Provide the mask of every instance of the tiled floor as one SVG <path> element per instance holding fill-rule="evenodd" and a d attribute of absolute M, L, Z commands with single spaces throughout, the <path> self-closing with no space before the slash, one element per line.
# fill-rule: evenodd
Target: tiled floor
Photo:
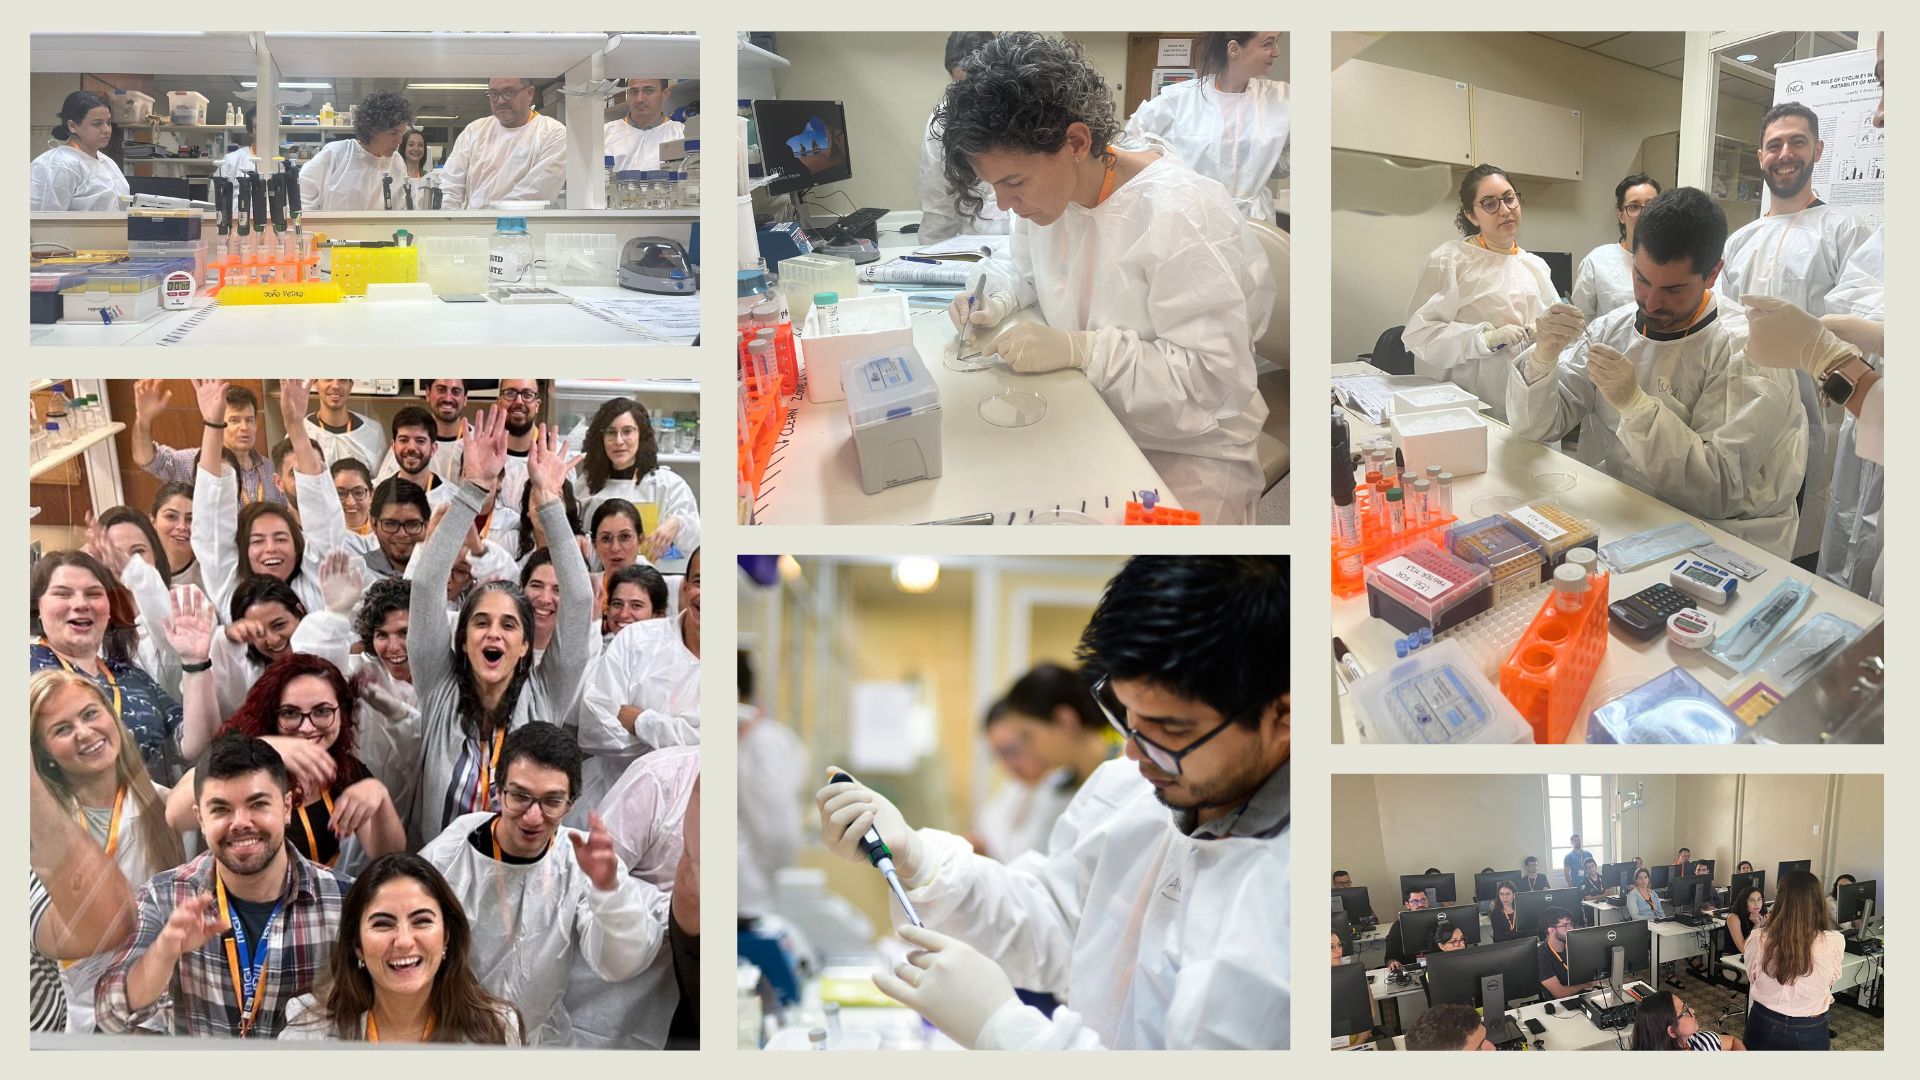
<path fill-rule="evenodd" d="M 1691 1006 L 1704 1029 L 1741 1036 L 1744 1029 L 1745 994 L 1705 982 L 1689 974 L 1682 977 L 1684 986 L 1678 993 Z M 1884 1029 L 1882 1020 L 1851 1004 L 1850 994 L 1836 997 L 1830 1016 L 1830 1026 L 1834 1034 L 1832 1049 L 1873 1051 L 1884 1050 Z M 1718 1020 L 1723 1010 L 1731 1007 L 1734 1011 L 1723 1024 Z"/>

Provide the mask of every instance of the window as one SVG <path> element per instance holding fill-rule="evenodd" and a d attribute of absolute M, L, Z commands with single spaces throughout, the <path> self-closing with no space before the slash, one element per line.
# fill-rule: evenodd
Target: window
<path fill-rule="evenodd" d="M 1549 774 L 1547 778 L 1549 819 L 1548 832 L 1551 844 L 1551 858 L 1543 870 L 1558 882 L 1565 857 L 1572 849 L 1569 837 L 1578 832 L 1582 837 L 1582 848 L 1603 866 L 1609 861 L 1607 854 L 1607 785 L 1604 776 L 1588 774 Z"/>

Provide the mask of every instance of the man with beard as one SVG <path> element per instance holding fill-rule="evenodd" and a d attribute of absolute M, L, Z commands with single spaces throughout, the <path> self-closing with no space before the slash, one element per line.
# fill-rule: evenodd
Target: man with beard
<path fill-rule="evenodd" d="M 310 990 L 327 965 L 338 938 L 342 901 L 350 882 L 302 856 L 283 839 L 292 813 L 288 776 L 278 752 L 262 740 L 230 734 L 216 741 L 196 776 L 195 814 L 209 850 L 180 867 L 157 874 L 137 890 L 138 928 L 96 990 L 99 1030 L 115 1034 L 136 1030 L 190 1036 L 275 1038 L 282 1026 L 285 1002 Z"/>
<path fill-rule="evenodd" d="M 824 841 L 840 857 L 861 861 L 860 840 L 873 828 L 890 850 L 902 884 L 928 930 L 901 924 L 897 931 L 916 951 L 874 982 L 964 1046 L 981 1049 L 1287 1049 L 1289 1042 L 1289 574 L 1284 557 L 1140 557 L 1132 558 L 1108 585 L 1081 638 L 1078 656 L 1110 723 L 1127 737 L 1126 759 L 1102 764 L 1080 789 L 1056 825 L 1048 848 L 1003 865 L 979 855 L 958 835 L 910 827 L 890 801 L 856 782 L 830 783 L 816 794 Z M 1050 1019 L 1016 999 L 1014 985 L 1065 999 Z"/>
<path fill-rule="evenodd" d="M 1761 367 L 1745 358 L 1745 321 L 1734 298 L 1713 291 L 1727 228 L 1724 214 L 1703 191 L 1683 187 L 1664 192 L 1645 208 L 1633 238 L 1632 264 L 1636 306 L 1616 309 L 1590 322 L 1577 342 L 1543 335 L 1522 352 L 1509 376 L 1506 407 L 1514 433 L 1543 443 L 1558 439 L 1580 425 L 1579 460 L 1786 559 L 1792 557 L 1798 518 L 1796 499 L 1805 472 L 1808 425 L 1790 373 Z"/>
<path fill-rule="evenodd" d="M 431 510 L 427 496 L 418 485 L 396 475 L 380 483 L 374 492 L 371 518 L 376 548 L 365 553 L 363 558 L 368 568 L 379 577 L 392 577 L 403 575 L 414 549 L 425 539 Z"/>
<path fill-rule="evenodd" d="M 458 475 L 456 462 L 456 472 L 449 474 L 440 472 L 436 467 L 436 424 L 434 415 L 420 406 L 408 406 L 398 411 L 390 425 L 392 444 L 386 464 L 381 473 L 382 480 L 394 477 L 405 479 L 424 490 L 436 505 L 445 499 L 452 489 L 441 478 L 446 475 Z M 438 499 L 434 498 L 435 490 L 444 488 Z"/>
<path fill-rule="evenodd" d="M 316 379 L 311 382 L 316 395 L 316 411 L 306 418 L 305 425 L 315 445 L 319 448 L 328 468 L 345 459 L 359 460 L 369 471 L 382 461 L 386 451 L 386 436 L 380 425 L 366 416 L 350 411 L 347 406 L 354 379 Z"/>
<path fill-rule="evenodd" d="M 463 379 L 434 379 L 428 385 L 425 393 L 426 407 L 407 406 L 395 418 L 392 427 L 397 427 L 402 417 L 424 416 L 427 422 L 427 449 L 431 459 L 426 465 L 415 467 L 414 472 L 430 471 L 438 477 L 459 477 L 462 450 L 461 437 L 466 428 L 466 421 L 462 414 L 468 397 Z M 399 459 L 398 432 L 394 436 L 395 444 L 389 451 L 376 472 L 378 479 L 408 472 L 407 468 Z M 415 483 L 421 482 L 417 476 L 408 475 Z"/>
<path fill-rule="evenodd" d="M 506 412 L 507 458 L 502 480 L 497 489 L 497 509 L 490 521 L 489 537 L 511 549 L 514 545 L 511 537 L 519 527 L 519 509 L 523 503 L 527 478 L 527 459 L 539 423 L 542 402 L 550 386 L 550 380 L 526 379 L 502 379 L 498 397 Z"/>
<path fill-rule="evenodd" d="M 1812 187 L 1812 172 L 1824 153 L 1817 114 L 1795 101 L 1773 106 L 1763 118 L 1761 144 L 1756 153 L 1771 198 L 1766 215 L 1734 232 L 1725 245 L 1722 291 L 1731 301 L 1753 294 L 1785 300 L 1815 316 L 1829 314 L 1828 295 L 1855 252 L 1871 235 L 1872 227 L 1843 208 L 1824 204 Z M 1790 372 L 1809 426 L 1804 493 L 1792 555 L 1811 571 L 1825 521 L 1843 408 L 1822 398 L 1816 381 L 1806 373 Z"/>

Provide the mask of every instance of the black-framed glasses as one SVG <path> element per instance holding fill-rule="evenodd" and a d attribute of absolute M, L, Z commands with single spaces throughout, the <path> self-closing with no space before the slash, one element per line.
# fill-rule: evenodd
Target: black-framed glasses
<path fill-rule="evenodd" d="M 338 718 L 339 710 L 335 704 L 323 703 L 309 710 L 303 710 L 290 706 L 283 706 L 277 709 L 275 716 L 279 729 L 289 732 L 297 732 L 303 724 L 311 723 L 316 732 L 323 732 L 333 727 Z"/>
<path fill-rule="evenodd" d="M 1143 754 L 1153 765 L 1175 778 L 1182 774 L 1181 761 L 1226 729 L 1245 717 L 1255 713 L 1265 706 L 1255 706 L 1229 717 L 1218 726 L 1177 751 L 1159 745 L 1126 724 L 1120 717 L 1126 710 L 1113 693 L 1109 679 L 1104 677 L 1091 687 L 1094 698 L 1112 727 L 1123 736 L 1139 746 Z"/>
<path fill-rule="evenodd" d="M 419 537 L 425 532 L 427 522 L 414 520 L 403 521 L 395 519 L 382 518 L 375 522 L 380 531 L 388 535 L 399 533 L 412 537 Z"/>
<path fill-rule="evenodd" d="M 1631 203 L 1627 203 L 1620 209 L 1630 217 L 1636 217 L 1646 210 L 1649 204 Z"/>
<path fill-rule="evenodd" d="M 531 806 L 537 805 L 544 817 L 551 820 L 562 817 L 573 800 L 568 796 L 556 794 L 538 797 L 512 786 L 507 786 L 502 791 L 502 802 L 505 809 L 514 814 L 522 814 Z"/>
<path fill-rule="evenodd" d="M 357 486 L 336 489 L 339 496 L 343 501 L 363 501 L 369 498 L 371 494 L 371 489 L 364 486 Z"/>
<path fill-rule="evenodd" d="M 539 391 L 531 389 L 502 389 L 498 395 L 499 399 L 505 402 L 522 401 L 529 403 L 539 400 L 540 396 Z"/>
<path fill-rule="evenodd" d="M 1518 191 L 1510 191 L 1503 196 L 1490 196 L 1479 199 L 1476 204 L 1484 213 L 1491 214 L 1497 213 L 1502 207 L 1510 209 L 1518 207 L 1521 201 Z"/>
<path fill-rule="evenodd" d="M 509 100 L 521 93 L 532 89 L 531 85 L 512 90 L 486 90 L 486 97 L 491 101 L 495 102 Z"/>

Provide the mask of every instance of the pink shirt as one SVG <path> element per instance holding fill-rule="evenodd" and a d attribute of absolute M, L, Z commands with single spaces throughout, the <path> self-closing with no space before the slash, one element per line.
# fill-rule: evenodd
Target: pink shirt
<path fill-rule="evenodd" d="M 1811 973 L 1789 984 L 1778 983 L 1763 971 L 1764 950 L 1768 942 L 1768 929 L 1758 929 L 1748 938 L 1746 960 L 1752 988 L 1752 1001 L 1784 1016 L 1803 1017 L 1819 1016 L 1827 1011 L 1832 1001 L 1831 989 L 1841 972 L 1845 954 L 1844 938 L 1840 932 L 1831 930 L 1823 932 L 1813 945 L 1813 963 Z"/>

